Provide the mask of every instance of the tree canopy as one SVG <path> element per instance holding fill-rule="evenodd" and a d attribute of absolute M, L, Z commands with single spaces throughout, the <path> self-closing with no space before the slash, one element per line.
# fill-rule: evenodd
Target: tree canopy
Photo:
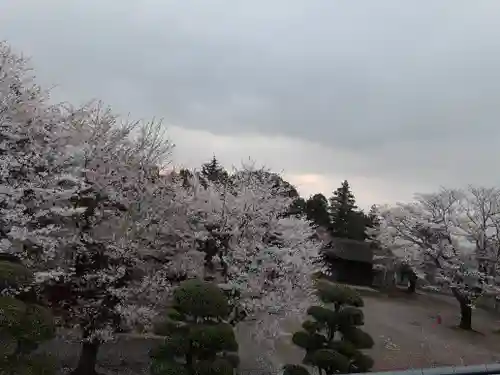
<path fill-rule="evenodd" d="M 500 212 L 500 191 L 495 188 L 471 187 L 465 190 L 453 189 L 442 189 L 435 193 L 418 194 L 413 202 L 379 207 L 379 226 L 375 232 L 375 238 L 383 246 L 389 249 L 406 264 L 412 268 L 420 278 L 430 284 L 449 291 L 455 296 L 460 304 L 461 316 L 460 328 L 471 329 L 472 307 L 479 297 L 485 295 L 496 295 L 500 290 L 497 284 L 499 244 Z"/>
<path fill-rule="evenodd" d="M 313 229 L 303 215 L 290 215 L 290 208 L 298 195 L 297 191 L 278 174 L 244 165 L 229 174 L 224 171 L 215 157 L 203 167 L 200 174 L 184 170 L 181 176 L 160 174 L 169 159 L 172 146 L 166 137 L 161 124 L 125 121 L 98 101 L 77 108 L 67 104 L 49 104 L 48 95 L 35 82 L 24 59 L 13 53 L 6 43 L 0 45 L 0 179 L 0 252 L 16 255 L 34 276 L 31 282 L 42 302 L 56 315 L 58 324 L 82 343 L 80 358 L 74 374 L 93 375 L 99 347 L 120 332 L 133 329 L 150 330 L 156 318 L 180 292 L 174 292 L 182 281 L 210 279 L 230 294 L 243 312 L 233 319 L 281 308 L 296 310 L 295 296 L 313 289 L 311 277 L 316 267 L 313 261 L 320 246 L 313 238 Z M 259 322 L 261 340 L 267 340 L 272 333 L 264 329 L 266 322 Z M 15 266 L 2 266 L 10 276 Z"/>

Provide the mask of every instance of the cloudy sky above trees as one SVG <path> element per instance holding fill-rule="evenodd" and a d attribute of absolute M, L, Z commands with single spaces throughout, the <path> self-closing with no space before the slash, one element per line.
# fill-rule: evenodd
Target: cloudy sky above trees
<path fill-rule="evenodd" d="M 349 179 L 361 206 L 410 199 L 413 192 L 435 189 L 441 185 L 462 186 L 471 183 L 487 185 L 500 184 L 500 174 L 497 170 L 500 150 L 500 0 L 471 1 L 451 0 L 404 1 L 266 0 L 239 1 L 229 0 L 42 0 L 0 0 L 0 39 L 8 40 L 16 49 L 32 57 L 38 79 L 45 85 L 57 85 L 53 92 L 53 98 L 80 103 L 96 97 L 101 99 L 122 114 L 130 113 L 133 118 L 163 118 L 176 145 L 174 163 L 192 167 L 197 166 L 215 153 L 227 167 L 251 157 L 259 163 L 280 171 L 306 195 L 319 191 L 328 194 L 344 179 Z"/>

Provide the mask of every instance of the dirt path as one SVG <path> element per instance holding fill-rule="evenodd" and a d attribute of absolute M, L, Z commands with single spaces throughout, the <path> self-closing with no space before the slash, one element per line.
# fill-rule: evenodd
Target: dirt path
<path fill-rule="evenodd" d="M 365 298 L 366 304 L 366 329 L 374 337 L 376 344 L 371 353 L 376 360 L 376 367 L 380 370 L 416 368 L 453 365 L 466 365 L 492 363 L 500 360 L 499 336 L 493 334 L 492 330 L 496 323 L 492 316 L 480 310 L 475 311 L 475 327 L 485 334 L 466 332 L 454 328 L 458 321 L 458 307 L 453 299 L 445 297 L 440 300 L 430 296 L 418 296 L 416 300 L 385 300 L 377 298 Z M 442 318 L 442 324 L 438 324 L 436 318 L 439 313 Z"/>
<path fill-rule="evenodd" d="M 369 351 L 375 360 L 375 370 L 398 370 L 402 369 L 457 365 L 470 365 L 500 362 L 500 335 L 491 333 L 494 328 L 500 326 L 500 317 L 495 317 L 481 310 L 475 310 L 473 316 L 475 328 L 482 333 L 466 332 L 454 328 L 458 321 L 458 306 L 452 297 L 420 295 L 413 299 L 391 299 L 384 297 L 364 296 L 366 323 L 364 329 L 371 334 L 375 342 L 375 347 Z M 277 354 L 285 362 L 300 363 L 301 353 L 283 342 Z M 290 331 L 294 330 L 293 326 L 297 327 L 298 323 L 290 322 L 288 327 Z M 437 324 L 436 317 L 439 313 L 442 317 L 442 325 Z"/>

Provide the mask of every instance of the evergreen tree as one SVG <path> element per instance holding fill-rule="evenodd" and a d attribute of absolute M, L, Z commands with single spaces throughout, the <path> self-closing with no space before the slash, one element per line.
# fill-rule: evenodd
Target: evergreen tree
<path fill-rule="evenodd" d="M 355 213 L 357 209 L 354 196 L 347 180 L 345 180 L 339 188 L 335 191 L 330 199 L 330 208 L 329 206 L 331 221 L 331 228 L 332 234 L 336 237 L 356 239 L 359 239 L 359 236 L 354 229 L 359 225 L 359 222 L 355 224 L 356 219 L 360 220 Z"/>
<path fill-rule="evenodd" d="M 219 162 L 214 155 L 212 159 L 208 162 L 203 164 L 201 169 L 200 176 L 202 180 L 208 181 L 216 183 L 221 183 L 223 184 L 227 182 L 229 177 L 227 172 L 224 168 Z"/>
<path fill-rule="evenodd" d="M 173 304 L 168 314 L 167 320 L 157 329 L 157 333 L 165 335 L 165 341 L 152 354 L 151 375 L 175 374 L 182 375 L 232 375 L 239 364 L 238 347 L 232 325 L 228 323 L 232 308 L 224 291 L 212 283 L 196 280 L 189 280 L 182 283 L 175 291 L 173 297 Z"/>
<path fill-rule="evenodd" d="M 366 214 L 361 210 L 359 211 L 353 211 L 348 223 L 348 238 L 360 241 L 365 241 L 367 238 L 367 234 L 366 232 L 368 219 Z"/>
<path fill-rule="evenodd" d="M 290 205 L 288 212 L 283 215 L 283 217 L 287 217 L 291 216 L 300 217 L 304 215 L 305 211 L 305 200 L 300 196 L 298 191 L 292 184 L 285 180 L 277 173 L 267 172 L 262 176 L 268 178 L 273 182 L 272 189 L 279 190 L 281 195 L 285 198 L 289 198 L 294 199 Z"/>
<path fill-rule="evenodd" d="M 55 325 L 50 311 L 37 303 L 35 290 L 33 289 L 34 283 L 33 273 L 26 268 L 17 258 L 9 254 L 0 254 L 0 373 L 7 375 L 27 374 L 36 375 L 50 375 L 55 373 L 55 363 L 46 355 L 34 353 L 40 343 L 52 339 L 55 334 Z"/>
<path fill-rule="evenodd" d="M 322 194 L 319 193 L 314 195 L 307 200 L 305 209 L 308 220 L 312 221 L 317 225 L 324 228 L 330 228 L 331 226 L 330 216 L 328 212 L 328 201 L 326 197 Z"/>
<path fill-rule="evenodd" d="M 295 333 L 292 338 L 293 343 L 306 351 L 302 364 L 318 368 L 319 374 L 328 374 L 369 372 L 373 365 L 373 359 L 360 351 L 363 349 L 371 349 L 375 343 L 370 335 L 358 327 L 364 325 L 364 314 L 360 308 L 363 307 L 363 300 L 355 290 L 323 280 L 318 280 L 317 289 L 318 295 L 324 306 L 311 306 L 307 311 L 308 315 L 314 319 L 305 321 L 302 325 L 303 330 Z M 285 365 L 284 370 L 284 375 L 305 375 L 309 373 L 306 368 L 298 365 Z"/>
<path fill-rule="evenodd" d="M 301 197 L 297 197 L 292 203 L 289 210 L 288 215 L 295 216 L 302 216 L 306 214 L 306 201 Z"/>

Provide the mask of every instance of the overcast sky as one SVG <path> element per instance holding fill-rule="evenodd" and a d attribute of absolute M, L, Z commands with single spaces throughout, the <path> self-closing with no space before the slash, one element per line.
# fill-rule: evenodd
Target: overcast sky
<path fill-rule="evenodd" d="M 284 174 L 305 196 L 320 191 L 328 195 L 346 178 L 350 181 L 360 206 L 410 199 L 414 192 L 435 189 L 441 185 L 458 187 L 471 183 L 487 185 L 500 184 L 500 1 L 420 0 L 411 1 L 259 0 L 244 1 L 226 0 L 0 0 L 0 36 L 32 59 L 39 81 L 45 85 L 58 85 L 53 93 L 55 99 L 79 103 L 94 98 L 102 99 L 120 113 L 129 113 L 135 118 L 163 118 L 176 147 L 174 162 L 194 168 L 214 154 L 228 167 L 249 157 Z"/>

